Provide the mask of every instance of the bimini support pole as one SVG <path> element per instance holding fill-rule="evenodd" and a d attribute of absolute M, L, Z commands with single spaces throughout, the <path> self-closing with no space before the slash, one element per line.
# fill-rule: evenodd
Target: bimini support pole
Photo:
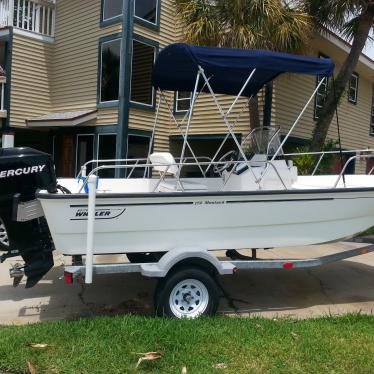
<path fill-rule="evenodd" d="M 311 96 L 305 105 L 297 118 L 284 138 L 277 150 L 274 154 L 270 161 L 274 161 L 277 156 L 282 149 L 287 140 L 302 117 L 305 111 L 314 97 L 318 91 L 323 82 L 327 79 L 326 78 L 325 76 L 319 83 L 315 89 Z"/>
<path fill-rule="evenodd" d="M 186 144 L 192 156 L 195 160 L 203 176 L 205 177 L 206 175 L 202 167 L 199 163 L 197 158 L 184 133 L 183 130 L 176 119 L 166 98 L 162 91 L 160 91 L 161 97 L 165 104 L 168 109 L 169 113 L 171 117 L 174 121 L 181 135 L 186 142 Z"/>
<path fill-rule="evenodd" d="M 93 251 L 94 243 L 94 235 L 95 213 L 96 197 L 97 175 L 89 175 L 87 184 L 88 186 L 88 208 L 87 231 L 86 256 L 85 284 L 91 284 L 93 277 L 93 261 L 94 249 Z"/>
<path fill-rule="evenodd" d="M 180 161 L 179 171 L 179 175 L 182 167 L 183 161 L 183 160 L 185 152 L 186 144 L 192 117 L 193 113 L 193 110 L 196 98 L 196 93 L 197 91 L 201 73 L 199 69 L 197 74 L 194 89 L 192 98 L 190 106 L 190 109 L 186 126 L 186 130 L 184 135 L 184 139 L 182 149 Z"/>
<path fill-rule="evenodd" d="M 216 159 L 216 158 L 226 142 L 230 136 L 230 133 L 227 133 L 225 137 L 222 141 L 220 145 L 214 155 L 206 169 L 205 172 L 206 173 L 209 171 L 212 165 L 212 164 Z M 231 127 L 233 130 L 236 126 L 241 116 L 244 111 L 249 105 L 250 101 L 252 100 L 253 96 L 249 97 L 249 98 L 236 118 L 234 122 L 231 126 Z M 251 132 L 252 133 L 253 129 Z"/>
<path fill-rule="evenodd" d="M 226 113 L 226 117 L 227 116 L 229 115 L 244 91 L 248 84 L 252 78 L 256 71 L 256 68 L 252 70 L 252 71 L 245 82 L 238 94 L 235 98 L 233 102 L 230 107 Z"/>
<path fill-rule="evenodd" d="M 232 130 L 231 126 L 227 118 L 226 114 L 223 110 L 210 84 L 205 74 L 204 69 L 200 66 L 199 65 L 199 70 L 206 83 L 210 93 L 211 94 L 216 105 L 227 127 L 229 132 L 233 139 L 238 149 L 246 164 L 248 164 L 248 160 L 235 134 Z M 252 174 L 255 179 L 257 178 L 252 168 L 249 168 Z M 248 80 L 246 82 L 248 85 Z"/>
<path fill-rule="evenodd" d="M 157 124 L 160 107 L 161 99 L 161 94 L 159 91 L 159 94 L 156 107 L 156 111 L 154 120 L 153 124 L 152 133 L 149 143 L 149 147 L 148 151 L 146 164 L 149 164 L 150 156 L 152 149 L 155 137 L 155 133 Z M 144 171 L 144 175 L 143 178 L 145 178 L 149 169 L 149 167 L 146 167 Z"/>

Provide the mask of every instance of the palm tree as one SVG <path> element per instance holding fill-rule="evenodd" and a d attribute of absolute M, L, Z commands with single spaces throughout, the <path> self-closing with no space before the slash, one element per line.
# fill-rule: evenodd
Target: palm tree
<path fill-rule="evenodd" d="M 374 1 L 364 0 L 302 0 L 305 11 L 312 16 L 317 30 L 324 32 L 328 29 L 342 33 L 352 44 L 350 51 L 335 79 L 334 85 L 328 91 L 325 101 L 314 130 L 311 145 L 311 151 L 320 151 L 325 143 L 330 124 L 340 100 L 344 93 L 348 82 L 356 66 L 369 35 L 370 31 L 373 27 L 374 13 Z"/>
<path fill-rule="evenodd" d="M 191 44 L 237 48 L 244 48 L 267 49 L 277 51 L 299 52 L 306 46 L 311 32 L 311 19 L 301 8 L 298 4 L 290 6 L 283 0 L 175 0 L 178 14 L 183 22 L 184 39 Z M 250 120 L 251 128 L 259 127 L 260 123 L 257 96 L 250 101 Z M 265 106 L 270 104 L 266 102 Z"/>

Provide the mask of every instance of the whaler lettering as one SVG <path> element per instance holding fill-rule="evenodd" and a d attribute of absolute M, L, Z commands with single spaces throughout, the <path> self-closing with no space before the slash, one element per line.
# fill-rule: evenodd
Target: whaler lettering
<path fill-rule="evenodd" d="M 31 166 L 23 168 L 14 169 L 4 170 L 0 172 L 0 179 L 5 178 L 19 176 L 23 175 L 40 173 L 45 169 L 46 165 L 38 165 L 36 166 Z"/>
<path fill-rule="evenodd" d="M 95 217 L 108 217 L 111 215 L 111 211 L 109 210 L 102 210 L 100 211 L 95 211 Z M 78 210 L 76 213 L 75 217 L 88 217 L 88 210 Z"/>

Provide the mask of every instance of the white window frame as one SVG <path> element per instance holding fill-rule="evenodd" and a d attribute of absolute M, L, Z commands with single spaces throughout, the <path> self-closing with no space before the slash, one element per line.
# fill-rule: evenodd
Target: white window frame
<path fill-rule="evenodd" d="M 349 81 L 348 92 L 348 102 L 352 103 L 353 104 L 357 104 L 358 98 L 358 90 L 359 78 L 359 74 L 358 74 L 354 72 L 351 76 Z M 354 90 L 355 95 L 354 99 L 351 99 L 350 96 L 350 91 L 353 90 Z M 355 83 L 352 87 L 352 82 L 354 79 Z"/>
<path fill-rule="evenodd" d="M 93 143 L 92 160 L 95 158 L 95 134 L 89 134 L 79 133 L 81 134 L 76 134 L 75 157 L 75 175 L 77 175 L 79 171 L 78 168 L 78 155 L 79 137 L 83 137 L 83 136 L 87 137 L 91 136 L 93 139 Z M 91 160 L 86 160 L 89 161 Z"/>
<path fill-rule="evenodd" d="M 102 3 L 102 21 L 106 22 L 111 20 L 116 19 L 122 16 L 122 11 L 117 15 L 111 16 L 113 17 L 105 18 L 105 4 L 106 0 L 103 0 Z M 122 0 L 122 4 L 123 6 L 123 2 Z"/>
<path fill-rule="evenodd" d="M 317 76 L 316 84 L 316 88 L 324 77 L 325 78 L 324 82 L 321 85 L 316 93 L 315 97 L 314 106 L 314 119 L 317 120 L 319 119 L 318 113 L 318 109 L 322 109 L 322 106 L 318 105 L 318 98 L 322 97 L 323 101 L 326 97 L 328 88 L 329 81 L 329 77 Z M 320 53 L 319 58 L 323 59 L 330 58 L 326 55 Z"/>
<path fill-rule="evenodd" d="M 103 48 L 104 44 L 110 43 L 119 40 L 120 40 L 121 43 L 121 38 L 119 37 L 117 38 L 111 39 L 107 41 L 101 42 L 100 47 L 100 73 L 99 80 L 100 78 L 99 97 L 99 103 L 102 104 L 113 104 L 118 103 L 119 99 L 118 97 L 116 100 L 102 101 L 102 85 L 101 87 L 102 82 L 102 78 L 103 60 L 102 61 L 103 53 Z M 121 63 L 121 57 L 123 56 L 120 56 L 120 65 Z M 118 80 L 118 86 L 120 82 Z"/>
<path fill-rule="evenodd" d="M 187 98 L 179 98 L 179 91 L 176 91 L 175 94 L 175 113 L 180 114 L 182 114 L 188 112 L 189 109 L 183 109 L 178 109 L 178 103 L 182 101 L 186 101 L 189 100 L 189 107 L 190 109 L 192 95 L 191 91 L 189 94 L 191 95 Z"/>
<path fill-rule="evenodd" d="M 155 18 L 155 22 L 150 22 L 152 21 L 147 20 L 136 15 L 135 12 L 136 5 L 135 3 L 134 10 L 134 18 L 141 20 L 143 22 L 149 23 L 149 24 L 153 26 L 157 26 L 159 23 L 159 4 L 160 6 L 159 1 L 162 1 L 160 0 L 155 0 L 156 2 L 155 7 L 156 11 Z M 135 1 L 136 3 L 136 0 Z"/>
<path fill-rule="evenodd" d="M 152 103 L 150 104 L 139 102 L 136 101 L 131 99 L 132 94 L 131 91 L 133 75 L 132 62 L 133 64 L 133 53 L 132 53 L 131 60 L 131 67 L 130 86 L 130 103 L 136 104 L 142 106 L 152 108 L 154 107 L 155 93 L 154 87 L 152 85 Z M 153 48 L 154 52 L 153 61 L 153 66 L 156 60 L 157 48 L 157 47 L 151 44 L 144 41 L 141 41 L 135 38 L 134 37 L 132 43 L 137 42 L 143 44 L 152 48 Z M 134 47 L 132 50 L 133 51 Z"/>

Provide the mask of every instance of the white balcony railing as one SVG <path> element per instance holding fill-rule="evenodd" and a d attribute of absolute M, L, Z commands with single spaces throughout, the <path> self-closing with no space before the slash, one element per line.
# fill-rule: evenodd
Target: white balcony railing
<path fill-rule="evenodd" d="M 53 37 L 55 29 L 55 0 L 0 0 L 0 27 L 13 26 L 17 28 L 43 35 Z"/>

